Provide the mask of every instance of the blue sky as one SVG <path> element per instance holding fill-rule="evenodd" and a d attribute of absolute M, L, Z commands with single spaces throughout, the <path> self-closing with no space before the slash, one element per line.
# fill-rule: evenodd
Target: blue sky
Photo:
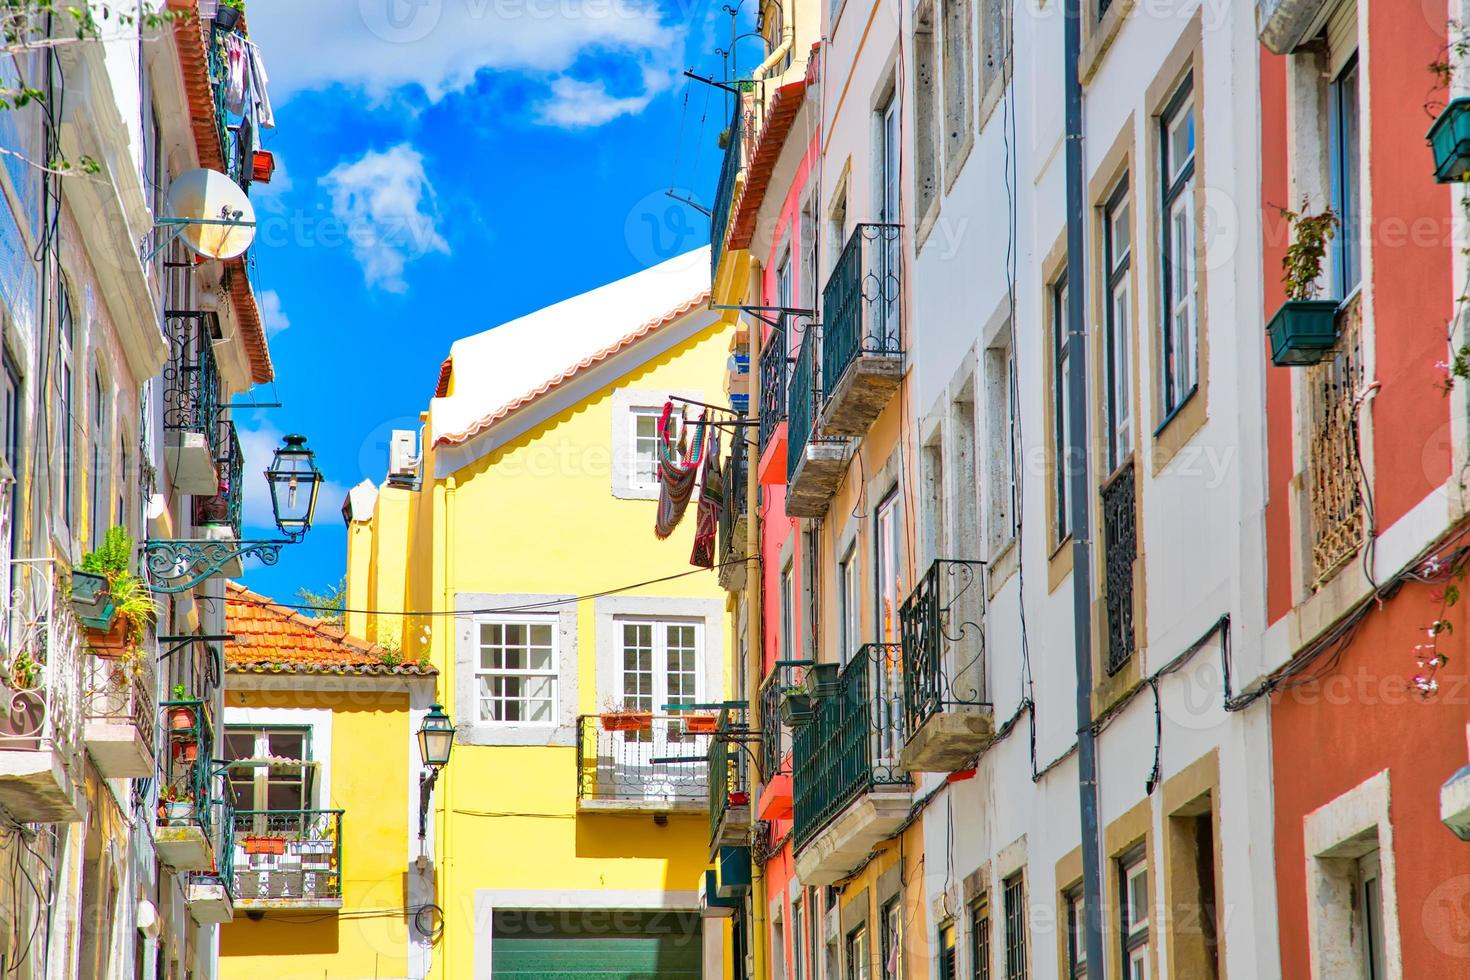
<path fill-rule="evenodd" d="M 257 287 L 271 332 L 277 382 L 254 391 L 255 401 L 283 403 L 280 409 L 235 412 L 251 472 L 260 473 L 283 432 L 306 434 L 328 479 L 311 533 L 303 543 L 286 549 L 277 567 L 248 567 L 244 580 L 254 589 L 287 601 L 301 585 L 318 590 L 342 577 L 346 533 L 338 511 L 346 487 L 385 475 L 387 431 L 416 427 L 451 342 L 705 243 L 707 219 L 663 196 L 671 183 L 705 203 L 712 196 L 720 154 L 715 142 L 727 111 L 721 92 L 679 77 L 685 67 L 720 77 L 725 69 L 715 47 L 729 47 L 730 18 L 705 0 L 457 0 L 249 0 L 246 17 L 267 63 L 277 127 L 264 135 L 279 164 L 275 181 L 252 190 L 259 214 Z M 271 520 L 262 478 L 252 478 L 246 501 L 247 536 L 265 536 Z M 758 58 L 754 41 L 740 47 L 747 68 Z"/>

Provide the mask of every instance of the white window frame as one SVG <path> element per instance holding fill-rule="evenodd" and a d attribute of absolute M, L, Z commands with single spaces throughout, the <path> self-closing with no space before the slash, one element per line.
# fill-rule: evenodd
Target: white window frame
<path fill-rule="evenodd" d="M 474 725 L 492 728 L 521 727 L 554 728 L 558 722 L 561 693 L 560 675 L 560 648 L 558 624 L 555 616 L 531 615 L 487 615 L 476 617 L 472 641 L 475 653 L 471 674 L 474 702 Z M 550 634 L 550 655 L 548 667 L 542 669 L 484 668 L 480 657 L 486 648 L 481 638 L 483 627 L 496 625 L 506 626 L 525 626 L 528 630 L 526 648 L 531 648 L 529 629 L 538 626 L 545 626 Z M 497 677 L 531 679 L 544 678 L 550 680 L 550 698 L 521 699 L 533 701 L 549 700 L 549 717 L 545 720 L 487 718 L 484 712 L 485 696 L 480 693 L 479 682 L 484 677 Z M 491 695 L 490 701 L 511 702 Z M 502 638 L 502 650 L 506 646 Z"/>
<path fill-rule="evenodd" d="M 985 530 L 988 553 L 992 558 L 1007 548 L 1015 539 L 1019 529 L 1019 476 L 1018 471 L 1015 358 L 1011 345 L 1009 328 L 1004 328 L 999 342 L 985 351 L 984 376 L 986 404 L 986 450 L 987 464 L 984 468 L 987 503 Z"/>
<path fill-rule="evenodd" d="M 1107 476 L 1130 458 L 1133 450 L 1133 387 L 1131 259 L 1132 211 L 1126 174 L 1109 197 L 1103 213 L 1105 312 L 1105 419 Z"/>
<path fill-rule="evenodd" d="M 850 659 L 862 642 L 861 619 L 861 580 L 860 553 L 857 542 L 848 543 L 847 549 L 838 565 L 838 585 L 840 658 L 844 664 Z"/>
<path fill-rule="evenodd" d="M 1198 270 L 1196 260 L 1195 170 L 1197 153 L 1197 135 L 1190 137 L 1188 159 L 1174 160 L 1170 154 L 1176 124 L 1187 117 L 1197 134 L 1192 72 L 1175 90 L 1159 119 L 1159 167 L 1161 182 L 1161 277 L 1162 293 L 1161 408 L 1165 423 L 1194 394 L 1199 384 Z"/>
<path fill-rule="evenodd" d="M 651 642 L 651 668 L 653 680 L 650 693 L 652 704 L 643 709 L 659 714 L 664 703 L 675 703 L 676 696 L 670 693 L 668 687 L 668 627 L 690 627 L 694 629 L 695 664 L 693 669 L 695 689 L 691 694 L 677 696 L 680 703 L 698 704 L 705 698 L 705 621 L 700 618 L 680 617 L 629 616 L 617 618 L 618 634 L 618 646 L 616 652 L 618 663 L 619 690 L 616 696 L 625 707 L 629 694 L 626 688 L 627 669 L 626 656 L 628 650 L 626 627 L 646 626 L 650 628 Z"/>
<path fill-rule="evenodd" d="M 660 488 L 656 468 L 651 482 L 639 478 L 637 463 L 637 425 L 639 416 L 652 415 L 656 422 L 666 401 L 672 396 L 697 402 L 708 401 L 703 391 L 696 389 L 638 389 L 622 388 L 614 391 L 612 397 L 610 446 L 611 456 L 611 493 L 614 498 L 637 500 L 658 500 Z M 655 435 L 655 468 L 657 463 L 657 444 Z"/>
<path fill-rule="evenodd" d="M 1147 853 L 1141 848 L 1119 860 L 1117 864 L 1120 905 L 1120 931 L 1124 980 L 1148 980 L 1150 972 L 1149 890 Z"/>

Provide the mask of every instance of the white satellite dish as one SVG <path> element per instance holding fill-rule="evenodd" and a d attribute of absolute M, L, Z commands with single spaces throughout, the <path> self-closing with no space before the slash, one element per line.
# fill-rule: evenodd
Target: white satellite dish
<path fill-rule="evenodd" d="M 195 252 L 209 259 L 230 259 L 240 256 L 250 247 L 255 235 L 255 215 L 252 204 L 243 189 L 224 173 L 202 168 L 184 172 L 172 182 L 165 203 L 165 217 L 159 219 L 157 224 L 178 226 L 178 236 Z"/>

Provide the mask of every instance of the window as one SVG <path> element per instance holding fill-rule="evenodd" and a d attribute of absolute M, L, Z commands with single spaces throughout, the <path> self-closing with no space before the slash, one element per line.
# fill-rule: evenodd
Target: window
<path fill-rule="evenodd" d="M 781 637 L 783 648 L 779 655 L 787 659 L 798 659 L 796 655 L 794 575 L 794 565 L 789 561 L 782 570 L 779 586 L 780 591 L 779 595 L 781 623 Z"/>
<path fill-rule="evenodd" d="M 1375 850 L 1358 860 L 1358 906 L 1361 918 L 1360 924 L 1363 946 L 1364 980 L 1384 980 L 1388 975 L 1386 970 L 1383 925 L 1383 907 L 1380 860 L 1380 851 Z"/>
<path fill-rule="evenodd" d="M 1003 895 L 1005 922 L 1005 980 L 1027 980 L 1027 929 L 1023 874 L 1017 873 L 1003 881 Z"/>
<path fill-rule="evenodd" d="M 1014 539 L 1018 531 L 1019 507 L 1016 392 L 1015 363 L 1008 337 L 1003 344 L 987 349 L 985 362 L 987 455 L 988 509 L 987 534 L 990 553 L 994 554 Z"/>
<path fill-rule="evenodd" d="M 943 51 L 945 146 L 946 162 L 952 169 L 960 154 L 965 151 L 971 128 L 973 75 L 972 66 L 971 14 L 969 0 L 936 0 L 940 3 L 943 16 Z"/>
<path fill-rule="evenodd" d="M 838 565 L 838 589 L 840 654 L 844 661 L 851 657 L 861 644 L 859 574 L 857 544 L 852 544 Z"/>
<path fill-rule="evenodd" d="M 805 945 L 806 938 L 803 928 L 803 903 L 799 896 L 791 904 L 791 934 L 792 980 L 807 980 L 808 975 L 807 962 L 808 952 Z"/>
<path fill-rule="evenodd" d="M 105 533 L 111 497 L 111 484 L 106 469 L 108 461 L 106 447 L 111 442 L 107 437 L 107 416 L 103 380 L 99 369 L 94 369 L 92 377 L 91 398 L 92 415 L 89 435 L 91 480 L 89 503 L 89 534 L 93 549 L 100 544 Z"/>
<path fill-rule="evenodd" d="M 550 620 L 495 620 L 479 622 L 479 646 L 476 670 L 478 716 L 481 723 L 518 723 L 551 724 L 555 722 L 557 699 L 557 651 L 555 623 Z"/>
<path fill-rule="evenodd" d="M 131 530 L 131 518 L 129 504 L 130 481 L 132 469 L 130 442 L 126 428 L 121 424 L 117 425 L 118 438 L 117 454 L 118 470 L 116 481 L 116 507 L 114 524 Z"/>
<path fill-rule="evenodd" d="M 1334 281 L 1338 297 L 1345 298 L 1359 285 L 1361 278 L 1361 233 L 1360 196 L 1361 136 L 1359 100 L 1359 77 L 1357 57 L 1355 53 L 1329 86 L 1330 136 L 1330 173 L 1332 206 L 1339 218 L 1340 227 L 1332 242 Z"/>
<path fill-rule="evenodd" d="M 882 302 L 880 314 L 869 328 L 872 334 L 867 340 L 884 350 L 889 349 L 900 337 L 901 294 L 897 284 L 901 282 L 900 238 L 895 229 L 883 229 L 878 247 L 881 251 L 874 266 L 865 271 L 865 276 L 877 276 L 874 285 Z M 877 193 L 876 211 L 879 223 L 897 226 L 901 221 L 900 185 L 902 142 L 899 102 L 891 92 L 879 115 L 880 178 Z"/>
<path fill-rule="evenodd" d="M 1104 249 L 1106 302 L 1105 311 L 1106 426 L 1107 467 L 1109 474 L 1123 464 L 1132 453 L 1132 388 L 1130 259 L 1131 255 L 1130 209 L 1125 174 L 1104 209 Z"/>
<path fill-rule="evenodd" d="M 956 924 L 951 920 L 941 925 L 939 930 L 938 945 L 938 963 L 940 980 L 958 980 L 958 959 L 956 941 Z"/>
<path fill-rule="evenodd" d="M 1077 888 L 1066 895 L 1066 919 L 1069 980 L 1081 980 L 1087 976 L 1086 957 L 1086 942 L 1083 898 L 1081 889 Z"/>
<path fill-rule="evenodd" d="M 632 481 L 634 486 L 646 490 L 659 488 L 660 439 L 658 429 L 662 409 L 648 408 L 633 408 L 630 413 L 631 418 L 633 454 Z M 672 413 L 669 420 L 669 438 L 676 445 L 679 437 L 679 417 Z"/>
<path fill-rule="evenodd" d="M 68 529 L 74 525 L 73 503 L 74 495 L 74 444 L 73 435 L 75 431 L 73 361 L 75 346 L 75 323 L 69 287 L 63 281 L 59 290 L 59 348 L 57 362 L 57 398 L 55 426 L 58 466 L 54 491 L 59 490 L 60 500 L 52 500 L 61 521 Z"/>
<path fill-rule="evenodd" d="M 793 303 L 792 260 L 791 252 L 789 245 L 783 252 L 776 268 L 775 281 L 776 303 L 782 310 L 791 308 Z M 785 314 L 780 314 L 781 322 L 785 323 Z"/>
<path fill-rule="evenodd" d="M 871 975 L 869 938 L 865 925 L 861 925 L 848 934 L 846 942 L 846 954 L 847 980 L 870 980 Z"/>
<path fill-rule="evenodd" d="M 235 726 L 226 726 L 224 737 L 224 753 L 236 811 L 289 812 L 315 808 L 315 769 L 310 752 L 310 728 L 290 727 Z"/>
<path fill-rule="evenodd" d="M 895 897 L 884 904 L 881 913 L 882 932 L 881 939 L 881 977 L 885 980 L 899 980 L 902 976 L 902 953 L 903 949 L 902 910 L 899 899 Z"/>
<path fill-rule="evenodd" d="M 1068 327 L 1068 290 L 1064 275 L 1051 287 L 1053 340 L 1053 409 L 1054 431 L 1053 460 L 1055 473 L 1054 504 L 1055 545 L 1060 545 L 1070 535 L 1069 490 L 1068 478 L 1070 467 L 1069 443 L 1073 410 L 1070 387 L 1067 380 L 1070 366 L 1071 342 Z"/>
<path fill-rule="evenodd" d="M 899 609 L 903 598 L 900 568 L 900 530 L 898 516 L 899 501 L 896 491 L 891 493 L 879 504 L 876 523 L 877 617 L 876 629 L 879 642 L 896 643 L 900 639 Z"/>
<path fill-rule="evenodd" d="M 1119 862 L 1119 886 L 1121 899 L 1120 934 L 1122 938 L 1124 971 L 1124 980 L 1147 980 L 1149 973 L 1149 919 L 1147 863 L 1141 849 Z"/>
<path fill-rule="evenodd" d="M 1191 77 L 1186 78 L 1170 101 L 1160 121 L 1160 172 L 1162 176 L 1162 259 L 1163 359 L 1162 397 L 1165 416 L 1174 413 L 1192 393 L 1198 384 L 1197 280 L 1195 264 L 1195 219 L 1194 182 L 1195 132 Z"/>
<path fill-rule="evenodd" d="M 925 3 L 915 13 L 913 36 L 915 67 L 915 186 L 916 212 L 922 219 L 938 200 L 940 137 L 937 115 L 939 62 L 934 33 L 934 17 L 932 3 Z"/>
<path fill-rule="evenodd" d="M 971 962 L 972 980 L 991 980 L 991 925 L 988 896 L 982 895 L 970 908 L 971 942 Z"/>
<path fill-rule="evenodd" d="M 699 698 L 700 624 L 680 622 L 622 621 L 621 626 L 621 702 L 625 709 L 643 712 L 658 712 L 663 704 L 696 704 Z M 639 737 L 652 738 L 652 731 L 635 733 Z"/>
<path fill-rule="evenodd" d="M 9 497 L 9 511 L 0 523 L 8 526 L 8 540 L 0 543 L 0 547 L 5 547 L 4 555 L 15 557 L 18 538 L 18 503 L 20 495 L 15 489 L 22 477 L 20 457 L 23 407 L 21 383 L 19 373 L 9 355 L 0 355 L 4 370 L 0 374 L 0 457 L 14 482 Z M 0 492 L 0 501 L 5 498 Z"/>
<path fill-rule="evenodd" d="M 993 86 L 1004 78 L 1010 55 L 1009 49 L 1011 42 L 1011 4 L 1006 0 L 984 0 L 981 12 L 981 51 L 980 80 L 982 99 L 990 92 Z"/>

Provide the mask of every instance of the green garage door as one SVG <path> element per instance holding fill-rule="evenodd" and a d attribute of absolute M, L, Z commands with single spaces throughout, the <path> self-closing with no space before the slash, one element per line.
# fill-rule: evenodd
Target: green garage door
<path fill-rule="evenodd" d="M 507 910 L 494 913 L 492 958 L 494 980 L 664 980 L 671 977 L 698 980 L 702 974 L 701 918 L 698 914 L 620 910 Z"/>

